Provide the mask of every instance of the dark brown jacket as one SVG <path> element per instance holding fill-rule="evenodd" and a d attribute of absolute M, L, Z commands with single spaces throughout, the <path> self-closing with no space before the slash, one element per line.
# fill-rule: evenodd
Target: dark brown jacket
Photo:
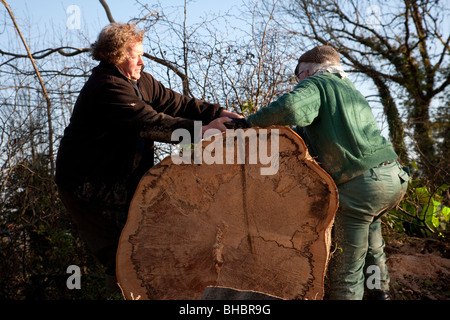
<path fill-rule="evenodd" d="M 135 89 L 130 81 L 120 73 L 114 65 L 102 62 L 94 68 L 92 74 L 82 89 L 76 102 L 70 122 L 60 143 L 56 164 L 56 182 L 59 188 L 69 191 L 86 200 L 127 206 L 142 175 L 154 165 L 153 152 L 153 141 L 170 142 L 171 133 L 178 128 L 186 128 L 194 136 L 194 120 L 200 120 L 205 124 L 218 117 L 222 108 L 218 105 L 187 97 L 166 88 L 149 74 L 142 71 L 141 78 L 137 83 L 140 93 Z"/>

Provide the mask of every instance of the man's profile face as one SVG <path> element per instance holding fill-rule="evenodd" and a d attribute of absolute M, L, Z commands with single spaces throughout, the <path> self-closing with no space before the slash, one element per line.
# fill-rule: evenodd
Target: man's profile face
<path fill-rule="evenodd" d="M 139 43 L 134 43 L 130 44 L 126 50 L 127 52 L 127 56 L 124 61 L 117 65 L 120 71 L 127 77 L 132 80 L 139 80 L 144 63 L 142 59 L 143 53 L 143 46 L 141 42 L 137 42 Z"/>

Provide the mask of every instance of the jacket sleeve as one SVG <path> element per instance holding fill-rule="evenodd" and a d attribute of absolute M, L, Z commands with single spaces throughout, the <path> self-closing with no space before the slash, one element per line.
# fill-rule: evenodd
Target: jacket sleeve
<path fill-rule="evenodd" d="M 318 88 L 314 83 L 304 80 L 297 85 L 293 91 L 284 94 L 275 101 L 251 115 L 246 119 L 250 126 L 255 127 L 267 127 L 273 125 L 298 125 L 303 127 L 311 124 L 318 115 L 321 104 L 320 93 Z"/>
<path fill-rule="evenodd" d="M 159 81 L 155 83 L 153 88 L 149 88 L 147 82 L 144 86 L 145 93 L 144 97 L 151 98 L 142 100 L 136 94 L 133 87 L 124 79 L 114 77 L 106 81 L 97 94 L 97 102 L 103 110 L 104 119 L 114 126 L 130 126 L 139 131 L 141 136 L 147 139 L 161 142 L 176 143 L 180 142 L 172 139 L 172 134 L 175 129 L 186 129 L 193 138 L 199 135 L 194 132 L 195 128 L 194 124 L 196 120 L 208 123 L 212 120 L 218 117 L 222 108 L 218 105 L 208 103 L 195 99 L 190 99 L 171 90 L 166 89 L 159 85 Z"/>
<path fill-rule="evenodd" d="M 172 116 L 186 118 L 195 120 L 199 120 L 206 124 L 218 117 L 223 108 L 218 104 L 213 104 L 194 98 L 189 97 L 167 88 L 160 82 L 155 79 L 148 73 L 142 73 L 140 88 L 144 95 L 144 97 L 148 97 L 148 101 L 152 106 L 156 110 Z"/>
<path fill-rule="evenodd" d="M 141 100 L 136 94 L 132 86 L 125 81 L 116 79 L 106 82 L 99 90 L 97 97 L 97 102 L 103 110 L 104 121 L 118 128 L 125 126 L 131 127 L 139 132 L 142 137 L 148 139 L 162 142 L 175 143 L 180 142 L 171 138 L 174 130 L 179 129 L 186 129 L 191 135 L 191 137 L 195 137 L 194 126 L 195 117 L 186 118 L 179 115 L 188 116 L 191 114 L 179 112 L 174 112 L 166 114 L 162 108 L 156 109 L 147 101 Z M 182 107 L 181 101 L 178 107 Z"/>

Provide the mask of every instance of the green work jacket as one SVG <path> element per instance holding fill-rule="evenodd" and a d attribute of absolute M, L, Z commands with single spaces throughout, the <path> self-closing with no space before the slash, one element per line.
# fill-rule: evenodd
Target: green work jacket
<path fill-rule="evenodd" d="M 372 111 L 367 101 L 348 78 L 343 78 L 338 74 L 328 73 L 308 77 L 300 82 L 291 92 L 286 93 L 270 104 L 247 118 L 249 125 L 253 127 L 267 127 L 273 125 L 290 125 L 302 127 L 305 139 L 320 165 L 332 176 L 337 185 L 346 182 L 385 161 L 394 160 L 398 158 L 390 142 L 385 139 L 378 128 Z"/>

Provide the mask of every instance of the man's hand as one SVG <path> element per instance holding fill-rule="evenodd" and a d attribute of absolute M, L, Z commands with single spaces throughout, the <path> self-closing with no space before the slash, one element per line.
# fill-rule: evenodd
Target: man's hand
<path fill-rule="evenodd" d="M 220 117 L 237 118 L 242 118 L 244 117 L 236 113 L 223 109 L 220 114 Z"/>
<path fill-rule="evenodd" d="M 202 135 L 204 138 L 217 133 L 226 131 L 227 127 L 226 128 L 225 123 L 229 122 L 232 120 L 228 117 L 219 117 L 221 118 L 217 118 L 209 123 L 208 125 L 202 126 Z M 211 130 L 209 129 L 214 129 L 216 130 Z M 207 132 L 209 130 L 210 130 L 211 131 Z M 205 131 L 206 132 L 206 136 L 205 133 Z"/>
<path fill-rule="evenodd" d="M 225 123 L 231 123 L 232 119 L 232 118 L 237 119 L 243 119 L 244 117 L 236 113 L 223 109 L 220 114 L 220 117 L 210 122 L 208 125 L 202 126 L 202 136 L 203 138 L 219 133 L 219 131 L 222 132 L 226 131 L 226 129 L 228 129 L 225 125 Z M 215 129 L 208 132 L 205 131 L 207 131 L 211 129 Z"/>

